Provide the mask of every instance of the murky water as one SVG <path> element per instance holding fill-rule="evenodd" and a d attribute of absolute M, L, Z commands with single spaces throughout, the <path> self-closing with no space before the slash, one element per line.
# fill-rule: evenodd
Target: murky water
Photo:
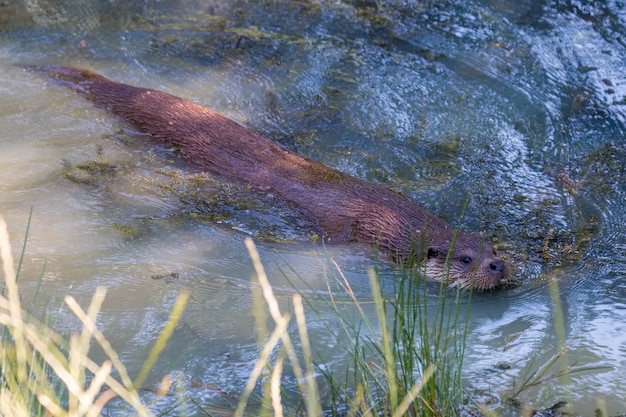
<path fill-rule="evenodd" d="M 150 3 L 11 1 L 0 4 L 0 211 L 9 224 L 16 253 L 22 245 L 31 207 L 32 219 L 21 283 L 27 301 L 42 278 L 40 300 L 63 329 L 76 325 L 60 307 L 66 293 L 86 304 L 98 285 L 109 289 L 99 323 L 132 371 L 138 369 L 159 332 L 178 293 L 185 288 L 193 294 L 181 326 L 153 374 L 152 384 L 168 373 L 201 384 L 181 383 L 186 395 L 210 406 L 223 393 L 239 394 L 257 356 L 249 279 L 253 271 L 242 238 L 255 237 L 274 286 L 286 300 L 293 291 L 290 281 L 314 299 L 326 293 L 327 256 L 321 248 L 301 242 L 306 239 L 287 210 L 197 172 L 168 149 L 150 147 L 136 131 L 72 93 L 12 65 L 53 63 L 89 68 L 121 82 L 160 89 L 209 106 L 296 151 L 351 174 L 398 189 L 456 225 L 467 201 L 462 228 L 481 230 L 507 250 L 516 267 L 517 288 L 473 299 L 464 375 L 469 392 L 485 390 L 496 395 L 546 362 L 562 348 L 554 322 L 557 306 L 548 284 L 557 281 L 570 363 L 597 369 L 573 375 L 570 381 L 554 379 L 522 394 L 522 401 L 546 407 L 566 398 L 578 413 L 591 416 L 600 403 L 612 414 L 624 413 L 626 352 L 626 218 L 625 189 L 626 51 L 626 6 L 619 2 L 480 1 L 462 2 L 233 2 L 187 1 Z M 330 254 L 343 267 L 359 299 L 371 298 L 366 270 L 374 261 L 359 247 L 330 248 Z M 330 368 L 346 362 L 319 316 L 310 315 L 311 330 Z M 382 267 L 381 282 L 389 292 L 397 278 L 392 268 Z M 506 371 L 495 366 L 503 361 L 512 366 Z M 323 318 L 333 318 L 320 307 Z"/>

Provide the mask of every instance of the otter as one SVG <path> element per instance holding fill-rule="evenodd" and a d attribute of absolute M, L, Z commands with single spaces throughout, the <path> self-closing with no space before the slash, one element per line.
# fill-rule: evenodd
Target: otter
<path fill-rule="evenodd" d="M 100 106 L 131 123 L 157 141 L 177 147 L 182 157 L 214 176 L 247 185 L 279 197 L 305 217 L 325 243 L 359 242 L 375 246 L 393 262 L 409 265 L 420 264 L 428 277 L 462 287 L 482 291 L 495 288 L 509 277 L 509 266 L 479 234 L 458 232 L 447 223 L 404 195 L 382 186 L 351 176 L 287 150 L 270 140 L 204 106 L 160 91 L 119 83 L 87 70 L 56 66 L 38 66 L 28 68 L 71 88 Z"/>

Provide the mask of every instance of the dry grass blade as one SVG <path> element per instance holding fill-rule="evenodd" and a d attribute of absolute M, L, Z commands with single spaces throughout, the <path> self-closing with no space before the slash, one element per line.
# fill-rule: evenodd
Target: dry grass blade
<path fill-rule="evenodd" d="M 281 380 L 284 361 L 284 355 L 281 354 L 276 361 L 272 372 L 270 384 L 271 386 L 271 402 L 275 417 L 283 417 L 283 409 L 281 395 Z"/>
<path fill-rule="evenodd" d="M 284 315 L 278 322 L 268 341 L 266 343 L 261 352 L 252 372 L 251 373 L 240 400 L 236 411 L 234 415 L 236 417 L 242 417 L 246 407 L 247 407 L 247 402 L 262 371 L 268 363 L 268 358 L 286 331 L 290 319 L 289 315 Z"/>
<path fill-rule="evenodd" d="M 85 370 L 82 358 L 87 357 L 89 352 L 90 342 L 93 339 L 94 327 L 88 326 L 83 326 L 79 336 L 72 336 L 70 340 L 69 368 L 69 372 L 72 378 L 82 386 L 85 384 Z M 97 386 L 94 391 L 86 390 L 79 395 L 69 396 L 69 408 L 80 410 L 80 414 L 85 413 L 93 401 L 101 386 Z M 95 322 L 97 316 L 104 300 L 107 291 L 102 288 L 98 288 L 92 299 L 86 316 L 90 322 Z M 101 380 L 103 376 L 102 371 L 108 368 L 109 372 L 104 377 L 108 376 L 111 366 L 99 368 L 96 374 L 101 377 L 93 380 L 92 383 Z M 90 396 L 93 391 L 94 396 Z M 86 392 L 90 391 L 90 395 Z"/>
<path fill-rule="evenodd" d="M 181 318 L 189 297 L 189 293 L 185 291 L 180 293 L 171 311 L 167 322 L 164 328 L 161 332 L 153 348 L 152 348 L 148 357 L 141 368 L 139 374 L 135 380 L 135 387 L 141 387 L 146 380 L 150 371 L 154 366 L 160 354 L 164 350 L 168 340 L 169 340 Z"/>
<path fill-rule="evenodd" d="M 370 283 L 374 297 L 376 301 L 376 311 L 381 331 L 381 342 L 385 365 L 385 371 L 388 384 L 390 408 L 393 410 L 397 409 L 398 391 L 396 368 L 396 361 L 393 350 L 385 308 L 385 304 L 376 273 L 372 270 L 369 270 Z"/>
<path fill-rule="evenodd" d="M 19 296 L 17 285 L 17 280 L 7 226 L 4 218 L 0 216 L 0 253 L 3 263 L 3 269 L 9 305 L 9 313 L 11 321 L 11 332 L 14 339 L 16 356 L 17 370 L 17 377 L 20 381 L 26 378 L 26 359 L 27 355 L 23 331 L 20 325 L 23 321 Z"/>
<path fill-rule="evenodd" d="M 409 391 L 405 396 L 402 401 L 395 410 L 392 417 L 400 417 L 404 416 L 407 411 L 411 406 L 411 405 L 422 389 L 424 385 L 434 374 L 436 370 L 436 366 L 431 364 L 425 371 L 420 380 L 413 385 Z"/>
<path fill-rule="evenodd" d="M 319 400 L 319 392 L 314 373 L 312 355 L 302 301 L 302 297 L 298 294 L 293 296 L 295 314 L 301 341 L 306 369 L 306 387 L 302 388 L 306 400 L 308 415 L 313 416 L 321 415 L 322 412 Z"/>

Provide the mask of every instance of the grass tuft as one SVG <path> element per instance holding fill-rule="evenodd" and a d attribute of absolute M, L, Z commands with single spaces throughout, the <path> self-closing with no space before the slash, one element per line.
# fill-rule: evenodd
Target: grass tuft
<path fill-rule="evenodd" d="M 21 304 L 17 283 L 18 278 L 14 263 L 5 220 L 0 216 L 0 255 L 2 262 L 6 294 L 0 295 L 0 365 L 2 372 L 0 379 L 0 414 L 20 417 L 45 416 L 98 416 L 111 399 L 118 398 L 130 406 L 138 416 L 152 416 L 151 411 L 143 404 L 133 383 L 118 356 L 95 323 L 106 294 L 104 287 L 97 289 L 86 312 L 70 295 L 65 298 L 65 303 L 83 324 L 80 333 L 64 337 L 24 312 Z M 142 370 L 137 382 L 142 383 L 165 343 L 177 321 L 187 299 L 184 294 L 179 298 L 162 335 Z M 108 357 L 99 364 L 89 357 L 90 348 L 93 343 L 98 344 Z"/>
<path fill-rule="evenodd" d="M 347 279 L 335 261 L 328 258 L 328 293 L 314 297 L 295 294 L 292 298 L 304 366 L 303 370 L 296 354 L 296 350 L 287 330 L 290 313 L 281 312 L 253 243 L 249 238 L 246 243 L 254 265 L 259 286 L 274 327 L 272 332 L 265 328 L 258 330 L 258 335 L 267 335 L 261 345 L 260 357 L 241 398 L 236 416 L 243 416 L 254 388 L 263 377 L 261 370 L 267 369 L 274 388 L 280 378 L 276 373 L 283 372 L 283 360 L 287 357 L 298 382 L 298 393 L 304 401 L 283 398 L 281 404 L 277 402 L 276 389 L 265 389 L 261 395 L 259 415 L 293 415 L 318 416 L 323 414 L 340 416 L 454 416 L 464 398 L 461 382 L 461 370 L 468 319 L 462 314 L 461 298 L 468 294 L 457 287 L 456 298 L 450 297 L 445 283 L 440 287 L 433 312 L 433 298 L 419 268 L 405 269 L 392 297 L 385 299 L 376 270 L 368 271 L 374 300 L 362 301 L 358 300 Z M 313 357 L 315 346 L 311 345 L 304 316 L 303 301 L 312 310 L 351 358 L 344 375 L 336 369 L 329 372 L 323 365 L 316 366 Z M 265 311 L 254 311 L 258 326 L 263 327 Z M 335 312 L 331 321 L 319 308 L 320 301 L 325 311 Z M 349 301 L 337 299 L 341 292 L 347 296 Z M 375 319 L 366 311 L 375 308 Z M 448 308 L 453 301 L 456 307 Z M 307 280 L 299 277 L 305 285 Z"/>

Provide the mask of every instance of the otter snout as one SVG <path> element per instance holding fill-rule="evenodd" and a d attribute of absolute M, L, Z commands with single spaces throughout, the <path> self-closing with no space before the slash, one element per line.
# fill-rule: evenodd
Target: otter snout
<path fill-rule="evenodd" d="M 479 286 L 482 290 L 490 289 L 499 286 L 508 280 L 510 272 L 508 263 L 504 260 L 498 257 L 487 260 L 488 262 L 483 263 L 483 269 L 485 272 L 481 274 L 479 269 L 478 274 Z"/>
<path fill-rule="evenodd" d="M 493 274 L 498 275 L 504 275 L 504 273 L 506 269 L 506 265 L 504 261 L 502 260 L 497 260 L 490 262 L 489 267 L 490 270 Z"/>

